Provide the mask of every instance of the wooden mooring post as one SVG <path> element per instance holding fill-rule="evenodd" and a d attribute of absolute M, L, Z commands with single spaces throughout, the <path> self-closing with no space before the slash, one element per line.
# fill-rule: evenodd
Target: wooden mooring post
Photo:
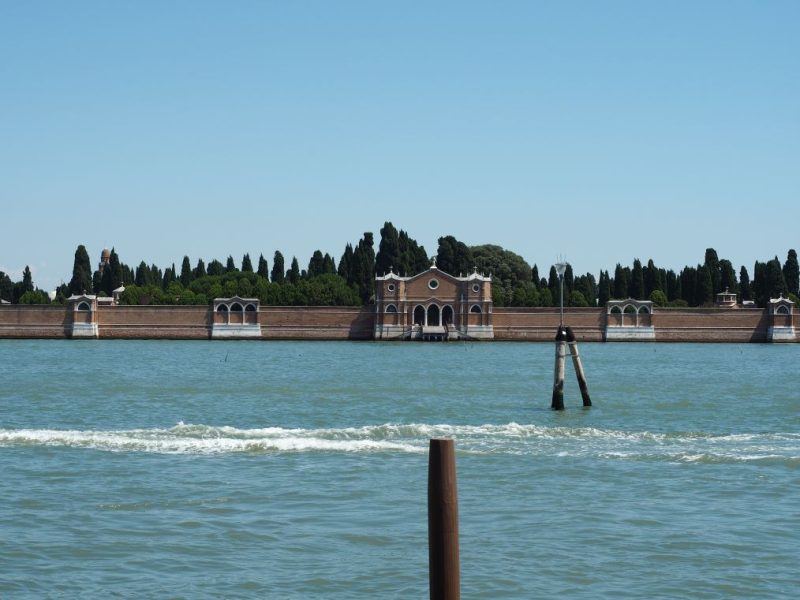
<path fill-rule="evenodd" d="M 567 341 L 578 381 L 579 386 L 581 393 L 584 407 L 591 407 L 592 405 L 588 390 L 588 388 L 577 345 L 577 341 L 571 328 L 567 326 L 566 331 Z"/>
<path fill-rule="evenodd" d="M 587 383 L 575 336 L 571 328 L 560 325 L 555 338 L 556 343 L 555 354 L 554 383 L 551 406 L 552 410 L 564 410 L 564 386 L 566 353 L 568 346 L 576 374 L 584 407 L 592 407 Z"/>
<path fill-rule="evenodd" d="M 453 439 L 430 439 L 428 489 L 429 569 L 430 595 L 431 600 L 460 600 L 460 591 L 459 538 L 458 523 L 458 507 L 454 444 Z"/>
<path fill-rule="evenodd" d="M 555 348 L 554 384 L 552 396 L 551 409 L 556 410 L 564 410 L 564 386 L 565 368 L 566 346 L 567 335 L 564 327 L 560 324 L 555 339 L 556 341 Z"/>

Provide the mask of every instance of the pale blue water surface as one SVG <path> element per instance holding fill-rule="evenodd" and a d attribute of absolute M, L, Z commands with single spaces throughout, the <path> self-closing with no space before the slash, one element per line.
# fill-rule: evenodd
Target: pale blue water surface
<path fill-rule="evenodd" d="M 191 342 L 167 341 L 5 341 L 0 341 L 0 597 L 261 598 L 426 598 L 428 594 L 427 549 L 427 448 L 430 437 L 453 436 L 457 449 L 463 598 L 795 598 L 800 573 L 800 345 L 581 344 L 594 408 L 583 409 L 570 367 L 565 412 L 549 411 L 553 362 L 552 344 L 505 343 Z"/>

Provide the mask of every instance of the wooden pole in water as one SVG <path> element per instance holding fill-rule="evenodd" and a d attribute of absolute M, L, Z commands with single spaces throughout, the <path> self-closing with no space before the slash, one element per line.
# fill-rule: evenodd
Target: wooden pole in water
<path fill-rule="evenodd" d="M 567 340 L 570 350 L 570 352 L 578 381 L 582 397 L 584 407 L 591 407 L 592 405 L 588 390 L 588 388 L 577 345 L 577 341 L 571 328 L 567 326 L 566 331 Z"/>
<path fill-rule="evenodd" d="M 560 325 L 556 336 L 554 378 L 554 383 L 551 406 L 552 410 L 564 410 L 564 383 L 565 369 L 566 347 L 566 330 Z"/>
<path fill-rule="evenodd" d="M 429 565 L 430 596 L 431 600 L 460 600 L 460 593 L 459 541 L 458 524 L 458 509 L 454 443 L 452 439 L 430 439 L 428 490 Z"/>

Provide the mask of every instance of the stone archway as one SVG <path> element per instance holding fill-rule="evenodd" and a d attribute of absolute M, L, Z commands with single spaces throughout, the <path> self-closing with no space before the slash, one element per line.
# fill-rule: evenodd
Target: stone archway
<path fill-rule="evenodd" d="M 441 326 L 440 315 L 440 310 L 438 305 L 433 304 L 428 307 L 427 312 L 427 326 Z"/>
<path fill-rule="evenodd" d="M 417 325 L 424 326 L 425 322 L 426 312 L 424 307 L 420 305 L 415 307 L 413 315 L 413 323 Z"/>
<path fill-rule="evenodd" d="M 453 324 L 454 318 L 453 308 L 447 304 L 442 310 L 441 315 L 443 325 L 448 326 Z"/>

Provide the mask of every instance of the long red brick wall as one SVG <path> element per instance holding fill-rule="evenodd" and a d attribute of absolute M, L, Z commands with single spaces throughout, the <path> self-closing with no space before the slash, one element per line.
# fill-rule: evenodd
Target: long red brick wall
<path fill-rule="evenodd" d="M 679 309 L 657 308 L 652 316 L 656 341 L 691 342 L 766 342 L 772 318 L 767 311 L 759 309 Z M 258 315 L 261 331 L 260 339 L 368 340 L 373 338 L 375 316 L 373 307 L 288 307 L 262 306 Z M 99 338 L 139 339 L 156 338 L 187 339 L 210 339 L 212 311 L 206 306 L 99 306 L 95 316 Z M 62 306 L 1 305 L 0 310 L 0 338 L 70 338 L 74 311 Z M 558 308 L 494 308 L 492 315 L 495 340 L 552 341 L 560 320 Z M 565 320 L 580 341 L 601 341 L 605 340 L 606 320 L 605 310 L 600 308 L 565 308 Z M 791 318 L 783 318 L 778 325 L 791 324 Z"/>

